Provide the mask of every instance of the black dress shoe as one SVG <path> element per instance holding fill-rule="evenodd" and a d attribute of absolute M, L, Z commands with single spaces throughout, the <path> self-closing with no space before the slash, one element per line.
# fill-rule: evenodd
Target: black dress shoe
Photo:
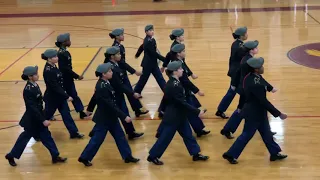
<path fill-rule="evenodd" d="M 79 162 L 83 163 L 84 165 L 88 167 L 93 165 L 92 164 L 90 161 L 82 159 L 83 158 L 79 158 L 78 161 Z"/>
<path fill-rule="evenodd" d="M 201 137 L 201 136 L 209 134 L 211 131 L 202 130 L 202 132 L 201 130 L 198 134 L 197 132 L 197 137 Z"/>
<path fill-rule="evenodd" d="M 125 163 L 131 163 L 129 162 L 136 163 L 140 161 L 140 159 L 134 158 L 133 156 L 129 156 L 131 157 L 127 157 L 125 160 Z"/>
<path fill-rule="evenodd" d="M 232 133 L 224 130 L 223 128 L 220 132 L 221 135 L 223 135 L 228 139 L 233 139 L 234 137 Z"/>
<path fill-rule="evenodd" d="M 135 115 L 136 117 L 140 117 L 140 115 L 143 115 L 149 113 L 149 110 L 143 110 L 145 111 L 142 110 L 138 110 L 140 111 L 135 111 Z"/>
<path fill-rule="evenodd" d="M 217 111 L 215 115 L 222 118 L 223 119 L 227 119 L 230 118 L 226 116 L 224 112 L 218 111 Z"/>
<path fill-rule="evenodd" d="M 82 110 L 80 113 L 79 111 L 80 117 L 80 119 L 84 119 L 89 117 L 91 117 L 84 112 Z"/>
<path fill-rule="evenodd" d="M 5 157 L 8 161 L 10 165 L 14 167 L 14 166 L 18 166 L 17 165 L 13 157 L 11 157 L 8 153 Z"/>
<path fill-rule="evenodd" d="M 270 161 L 273 161 L 280 160 L 284 159 L 288 157 L 289 156 L 285 155 L 279 153 L 276 155 L 271 155 L 270 157 Z"/>
<path fill-rule="evenodd" d="M 85 136 L 83 134 L 77 133 L 78 134 L 71 135 L 70 138 L 73 139 L 81 139 Z"/>
<path fill-rule="evenodd" d="M 150 162 L 154 163 L 156 165 L 163 165 L 164 163 L 157 158 L 152 158 L 149 156 L 148 155 L 147 161 Z"/>
<path fill-rule="evenodd" d="M 157 138 L 161 137 L 160 136 L 160 133 L 158 131 L 155 136 Z"/>
<path fill-rule="evenodd" d="M 88 136 L 90 137 L 90 138 L 94 136 L 93 130 L 92 132 L 91 130 Z"/>
<path fill-rule="evenodd" d="M 53 157 L 52 162 L 53 164 L 60 163 L 65 163 L 67 160 L 67 158 L 63 158 L 59 156 L 54 158 Z"/>
<path fill-rule="evenodd" d="M 144 133 L 138 133 L 134 132 L 134 133 L 128 135 L 128 139 L 131 140 L 136 139 L 134 138 L 138 138 L 144 135 Z"/>
<path fill-rule="evenodd" d="M 238 161 L 234 158 L 230 156 L 225 153 L 224 152 L 223 157 L 224 159 L 228 160 L 230 164 L 238 164 Z"/>
<path fill-rule="evenodd" d="M 199 154 L 193 156 L 193 161 L 205 161 L 209 159 L 209 156 L 206 156 Z"/>

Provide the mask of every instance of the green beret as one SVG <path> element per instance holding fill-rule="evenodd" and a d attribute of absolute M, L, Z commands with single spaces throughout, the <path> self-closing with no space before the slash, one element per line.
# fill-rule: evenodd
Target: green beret
<path fill-rule="evenodd" d="M 244 36 L 245 35 L 247 31 L 247 27 L 239 27 L 241 28 L 237 28 L 234 33 L 235 34 L 239 36 Z"/>
<path fill-rule="evenodd" d="M 171 71 L 176 71 L 180 68 L 182 67 L 182 62 L 180 61 L 172 61 L 167 65 L 167 69 Z"/>
<path fill-rule="evenodd" d="M 182 52 L 185 48 L 185 45 L 183 44 L 178 44 L 174 45 L 171 49 L 171 51 L 178 53 Z"/>
<path fill-rule="evenodd" d="M 38 70 L 38 66 L 28 66 L 24 68 L 23 73 L 23 74 L 27 76 L 31 76 L 37 74 Z"/>
<path fill-rule="evenodd" d="M 150 25 L 146 25 L 145 30 L 146 31 L 148 31 L 154 29 L 153 25 L 149 24 Z"/>
<path fill-rule="evenodd" d="M 262 67 L 264 63 L 264 59 L 262 57 L 256 58 L 252 57 L 254 58 L 251 58 L 247 60 L 247 64 L 251 67 L 255 69 L 258 69 Z"/>
<path fill-rule="evenodd" d="M 99 65 L 96 70 L 96 72 L 102 73 L 106 73 L 107 72 L 112 68 L 112 65 L 109 61 L 108 63 L 104 63 Z"/>
<path fill-rule="evenodd" d="M 120 48 L 117 46 L 113 46 L 111 47 L 106 50 L 106 54 L 113 55 L 114 55 L 120 52 Z"/>
<path fill-rule="evenodd" d="M 57 36 L 57 42 L 62 43 L 66 41 L 70 40 L 70 33 L 63 33 L 65 34 L 61 34 Z"/>
<path fill-rule="evenodd" d="M 110 33 L 115 36 L 119 36 L 123 34 L 124 33 L 124 29 L 122 28 L 119 28 L 115 29 Z"/>
<path fill-rule="evenodd" d="M 57 56 L 58 52 L 56 49 L 47 49 L 43 54 L 44 56 L 48 58 L 52 58 Z"/>
<path fill-rule="evenodd" d="M 184 33 L 184 29 L 180 28 L 178 29 L 174 29 L 171 34 L 177 37 L 179 37 L 183 35 Z"/>
<path fill-rule="evenodd" d="M 256 40 L 254 41 L 248 41 L 243 44 L 243 46 L 249 49 L 253 49 L 257 47 L 259 44 L 260 43 Z"/>

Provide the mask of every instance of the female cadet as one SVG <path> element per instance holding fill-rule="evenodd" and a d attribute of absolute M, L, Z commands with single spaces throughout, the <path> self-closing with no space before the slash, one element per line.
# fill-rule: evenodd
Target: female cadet
<path fill-rule="evenodd" d="M 257 129 L 258 130 L 270 154 L 270 161 L 280 160 L 285 158 L 288 156 L 280 154 L 281 150 L 278 144 L 274 141 L 273 136 L 271 132 L 267 114 L 268 111 L 275 117 L 279 117 L 283 120 L 287 118 L 287 115 L 282 113 L 277 109 L 267 100 L 266 95 L 267 88 L 268 84 L 262 76 L 264 72 L 264 66 L 263 68 L 264 58 L 250 58 L 247 62 L 249 69 L 250 73 L 246 75 L 243 81 L 243 86 L 246 99 L 246 102 L 242 111 L 243 115 L 245 119 L 245 123 L 244 128 L 242 133 L 227 152 L 223 154 L 223 158 L 227 160 L 232 164 L 238 164 L 237 159 L 240 155 L 246 145 L 254 135 Z"/>
<path fill-rule="evenodd" d="M 193 136 L 191 129 L 187 120 L 187 114 L 189 113 L 197 115 L 202 118 L 206 110 L 200 110 L 190 105 L 186 102 L 185 91 L 181 83 L 180 82 L 179 78 L 183 76 L 183 72 L 182 65 L 181 61 L 175 61 L 169 63 L 167 67 L 166 74 L 170 77 L 165 87 L 164 93 L 165 93 L 166 108 L 166 112 L 162 120 L 164 125 L 161 135 L 151 149 L 148 156 L 147 160 L 157 165 L 163 165 L 163 163 L 159 160 L 175 135 L 177 130 L 182 137 L 190 155 L 193 156 L 193 161 L 206 160 L 210 157 L 204 156 L 200 154 L 200 148 L 197 142 Z"/>
<path fill-rule="evenodd" d="M 64 33 L 66 34 L 61 34 L 57 37 L 57 41 L 55 44 L 59 49 L 58 54 L 59 62 L 58 60 L 59 70 L 61 71 L 63 79 L 63 85 L 68 95 L 70 95 L 73 99 L 72 103 L 75 109 L 80 115 L 80 119 L 84 119 L 85 118 L 89 116 L 84 112 L 83 113 L 84 107 L 81 100 L 78 96 L 75 85 L 74 80 L 75 79 L 82 80 L 83 76 L 79 75 L 72 70 L 72 58 L 70 52 L 66 49 L 71 46 L 70 35 L 69 33 Z"/>
<path fill-rule="evenodd" d="M 145 28 L 146 37 L 145 38 L 143 44 L 144 55 L 143 59 L 141 63 L 142 68 L 142 74 L 139 79 L 134 89 L 134 92 L 141 94 L 142 91 L 148 80 L 151 73 L 152 73 L 157 82 L 163 92 L 166 83 L 158 66 L 158 59 L 162 61 L 164 61 L 165 58 L 157 52 L 157 46 L 156 41 L 153 37 L 154 33 L 154 30 L 153 25 L 147 25 Z"/>
<path fill-rule="evenodd" d="M 65 162 L 68 158 L 63 158 L 59 156 L 59 152 L 48 128 L 50 121 L 45 118 L 43 111 L 43 100 L 42 93 L 39 86 L 36 82 L 39 78 L 38 73 L 38 67 L 29 66 L 24 68 L 22 76 L 21 76 L 23 80 L 27 81 L 26 85 L 23 91 L 23 96 L 26 108 L 26 110 L 19 124 L 25 129 L 20 135 L 11 151 L 5 157 L 8 161 L 11 166 L 16 166 L 14 158 L 19 159 L 21 156 L 31 137 L 38 137 L 46 148 L 48 149 L 52 157 L 52 163 L 61 163 Z"/>
<path fill-rule="evenodd" d="M 235 40 L 232 44 L 231 49 L 231 54 L 229 60 L 229 68 L 227 76 L 228 75 L 231 79 L 233 75 L 236 72 L 240 65 L 240 62 L 242 58 L 243 57 L 241 53 L 238 53 L 238 50 L 246 39 L 248 38 L 247 29 L 246 27 L 240 27 L 232 34 Z M 228 91 L 222 99 L 217 109 L 216 116 L 220 117 L 223 119 L 227 119 L 230 118 L 226 116 L 224 112 L 227 110 L 230 105 L 236 94 L 236 91 L 229 87 Z"/>
<path fill-rule="evenodd" d="M 182 63 L 183 73 L 183 74 L 179 79 L 182 85 L 185 90 L 186 100 L 190 105 L 196 108 L 200 108 L 202 106 L 201 105 L 198 100 L 195 96 L 194 94 L 198 94 L 203 95 L 201 91 L 190 81 L 188 77 L 189 75 L 189 71 L 190 71 L 184 60 L 186 55 L 185 52 L 185 45 L 183 44 L 176 44 L 172 47 L 171 51 L 172 55 L 172 61 L 178 61 Z M 193 129 L 199 138 L 200 136 L 206 135 L 210 133 L 210 131 L 208 131 L 204 130 L 205 126 L 203 122 L 198 116 L 193 114 L 189 114 L 187 117 Z M 156 137 L 160 137 L 161 131 L 163 131 L 163 124 L 161 121 Z M 162 106 L 163 110 L 161 111 L 164 111 L 166 104 L 165 99 L 164 97 L 162 101 Z"/>
<path fill-rule="evenodd" d="M 108 131 L 109 131 L 114 138 L 123 160 L 127 163 L 131 162 L 135 163 L 139 161 L 139 159 L 133 157 L 131 151 L 130 147 L 125 137 L 125 135 L 119 123 L 118 117 L 119 118 L 126 123 L 131 123 L 131 118 L 119 109 L 116 104 L 116 99 L 115 92 L 109 81 L 113 78 L 112 65 L 111 63 L 105 63 L 98 66 L 96 72 L 96 76 L 100 78 L 96 84 L 96 88 L 95 94 L 97 101 L 97 109 L 93 117 L 93 121 L 96 123 L 95 128 L 95 132 L 79 158 L 78 161 L 82 163 L 86 166 L 92 166 L 91 162 L 94 157 L 99 149 L 104 140 L 106 136 Z"/>
<path fill-rule="evenodd" d="M 240 124 L 243 117 L 240 115 L 241 109 L 242 109 L 245 102 L 245 94 L 244 94 L 242 86 L 243 82 L 243 78 L 249 73 L 249 69 L 250 69 L 247 63 L 246 64 L 247 60 L 253 57 L 257 54 L 258 54 L 258 47 L 259 43 L 256 39 L 255 41 L 249 41 L 245 42 L 241 48 L 238 50 L 241 51 L 245 54 L 240 63 L 240 67 L 238 69 L 234 74 L 231 81 L 231 89 L 234 90 L 240 95 L 238 107 L 237 108 L 232 115 L 220 133 L 225 136 L 229 139 L 234 139 L 233 134 L 237 129 Z M 276 92 L 276 91 L 268 82 L 268 91 Z"/>
<path fill-rule="evenodd" d="M 58 68 L 55 66 L 58 61 L 58 51 L 54 49 L 48 49 L 41 55 L 42 59 L 47 61 L 44 68 L 43 75 L 46 86 L 46 90 L 44 95 L 45 107 L 45 119 L 49 119 L 52 118 L 56 110 L 58 109 L 62 117 L 64 123 L 70 134 L 70 138 L 74 139 L 76 138 L 80 139 L 84 137 L 84 135 L 79 133 L 76 125 L 74 121 L 71 116 L 69 107 L 67 101 L 71 101 L 74 99 L 68 95 L 65 90 L 63 84 L 63 79 L 62 74 Z"/>
<path fill-rule="evenodd" d="M 124 95 L 124 92 L 127 96 L 131 96 L 137 99 L 140 98 L 140 94 L 136 93 L 133 92 L 132 89 L 123 84 L 124 75 L 123 71 L 119 66 L 118 61 L 119 63 L 121 59 L 120 48 L 117 46 L 113 46 L 110 48 L 108 48 L 105 54 L 106 59 L 105 62 L 110 62 L 113 66 L 112 70 L 114 74 L 113 73 L 113 77 L 110 81 L 112 87 L 114 88 L 117 101 L 118 108 L 122 110 L 127 116 L 129 116 L 129 112 L 126 103 Z M 137 133 L 132 122 L 128 123 L 124 122 L 126 121 L 121 121 L 124 127 L 129 139 L 131 140 L 142 136 L 145 133 Z M 89 104 L 88 108 L 92 113 L 96 104 L 97 98 L 94 94 Z M 94 135 L 95 129 L 94 127 L 93 129 L 90 133 L 90 136 Z"/>
<path fill-rule="evenodd" d="M 113 40 L 114 38 L 114 44 L 113 42 L 112 46 L 117 46 L 120 48 L 121 60 L 119 63 L 120 68 L 122 69 L 124 74 L 123 79 L 123 84 L 127 86 L 128 88 L 132 89 L 132 86 L 129 80 L 128 76 L 127 71 L 132 74 L 136 74 L 137 76 L 141 76 L 143 72 L 137 71 L 128 64 L 126 62 L 125 52 L 125 48 L 121 43 L 121 41 L 124 41 L 124 29 L 122 28 L 120 29 L 114 29 L 109 35 Z M 141 115 L 146 114 L 150 111 L 146 110 L 142 110 L 143 107 L 140 101 L 132 96 L 127 96 L 129 102 L 132 108 L 132 109 L 135 113 L 136 117 L 138 117 Z"/>

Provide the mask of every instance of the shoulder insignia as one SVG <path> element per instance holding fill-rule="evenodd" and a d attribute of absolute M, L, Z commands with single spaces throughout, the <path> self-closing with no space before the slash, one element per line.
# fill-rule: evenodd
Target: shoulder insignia
<path fill-rule="evenodd" d="M 105 88 L 106 87 L 106 83 L 105 82 L 101 82 L 101 88 Z"/>
<path fill-rule="evenodd" d="M 256 84 L 260 84 L 260 77 L 255 77 L 254 80 L 255 85 Z"/>
<path fill-rule="evenodd" d="M 30 90 L 31 88 L 29 83 L 25 88 L 26 90 Z"/>
<path fill-rule="evenodd" d="M 50 66 L 48 66 L 44 69 L 47 71 L 50 71 L 51 67 L 50 69 Z"/>
<path fill-rule="evenodd" d="M 174 82 L 173 80 L 174 86 L 179 86 L 179 81 L 175 80 Z"/>

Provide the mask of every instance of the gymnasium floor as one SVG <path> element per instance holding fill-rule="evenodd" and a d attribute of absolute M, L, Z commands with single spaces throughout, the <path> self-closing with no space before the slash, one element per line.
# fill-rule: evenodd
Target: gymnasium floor
<path fill-rule="evenodd" d="M 189 180 L 194 179 L 281 180 L 298 179 L 309 180 L 318 179 L 320 175 L 319 135 L 320 121 L 320 95 L 319 91 L 320 45 L 319 41 L 320 21 L 320 2 L 316 0 L 184 0 L 168 0 L 154 4 L 151 0 L 114 0 L 110 1 L 88 0 L 2 0 L 0 11 L 0 130 L 0 179 L 113 179 L 137 179 L 155 180 L 180 179 Z M 22 129 L 17 125 L 25 109 L 21 93 L 25 83 L 20 80 L 22 69 L 28 65 L 36 65 L 40 67 L 41 80 L 39 84 L 44 93 L 45 86 L 42 80 L 42 70 L 45 63 L 39 56 L 46 48 L 53 48 L 58 33 L 70 32 L 72 43 L 71 51 L 75 71 L 84 75 L 85 79 L 76 83 L 79 94 L 84 104 L 89 103 L 96 81 L 94 74 L 95 69 L 104 59 L 104 51 L 113 43 L 108 34 L 112 29 L 121 27 L 125 29 L 125 42 L 127 61 L 134 67 L 139 69 L 141 58 L 135 60 L 134 55 L 145 35 L 144 30 L 145 24 L 154 24 L 157 43 L 162 54 L 166 54 L 171 44 L 168 36 L 174 28 L 184 28 L 187 51 L 187 64 L 199 78 L 193 81 L 206 95 L 199 98 L 203 106 L 208 109 L 205 121 L 206 129 L 211 130 L 211 134 L 198 140 L 204 154 L 211 156 L 208 162 L 193 162 L 186 149 L 181 138 L 177 134 L 162 158 L 166 165 L 160 167 L 146 162 L 148 152 L 156 140 L 154 136 L 159 123 L 155 112 L 163 94 L 152 76 L 142 94 L 145 107 L 150 110 L 150 114 L 133 121 L 137 130 L 145 132 L 144 137 L 130 142 L 133 154 L 142 160 L 137 164 L 124 164 L 113 140 L 109 134 L 94 160 L 92 167 L 86 168 L 76 161 L 89 140 L 88 136 L 83 140 L 69 140 L 68 134 L 58 113 L 57 121 L 52 123 L 50 129 L 62 156 L 69 157 L 67 164 L 52 165 L 49 153 L 41 144 L 31 139 L 16 168 L 10 167 L 4 157 L 12 147 Z M 289 157 L 284 161 L 270 163 L 268 153 L 258 133 L 248 145 L 239 159 L 239 165 L 230 165 L 221 157 L 234 141 L 226 139 L 219 133 L 226 121 L 215 117 L 216 108 L 229 85 L 229 79 L 226 75 L 232 40 L 230 26 L 234 29 L 240 26 L 247 26 L 249 30 L 249 40 L 259 40 L 260 56 L 265 58 L 265 78 L 280 90 L 276 93 L 268 95 L 271 102 L 290 117 L 284 121 L 270 116 L 272 130 L 277 132 L 276 140 Z M 79 120 L 78 114 L 71 112 L 80 131 L 87 135 L 94 124 L 89 120 Z M 230 116 L 236 107 L 238 98 L 236 98 L 226 113 Z M 138 78 L 134 75 L 129 77 L 133 84 L 137 82 Z M 242 130 L 242 124 L 235 135 L 238 136 Z"/>

